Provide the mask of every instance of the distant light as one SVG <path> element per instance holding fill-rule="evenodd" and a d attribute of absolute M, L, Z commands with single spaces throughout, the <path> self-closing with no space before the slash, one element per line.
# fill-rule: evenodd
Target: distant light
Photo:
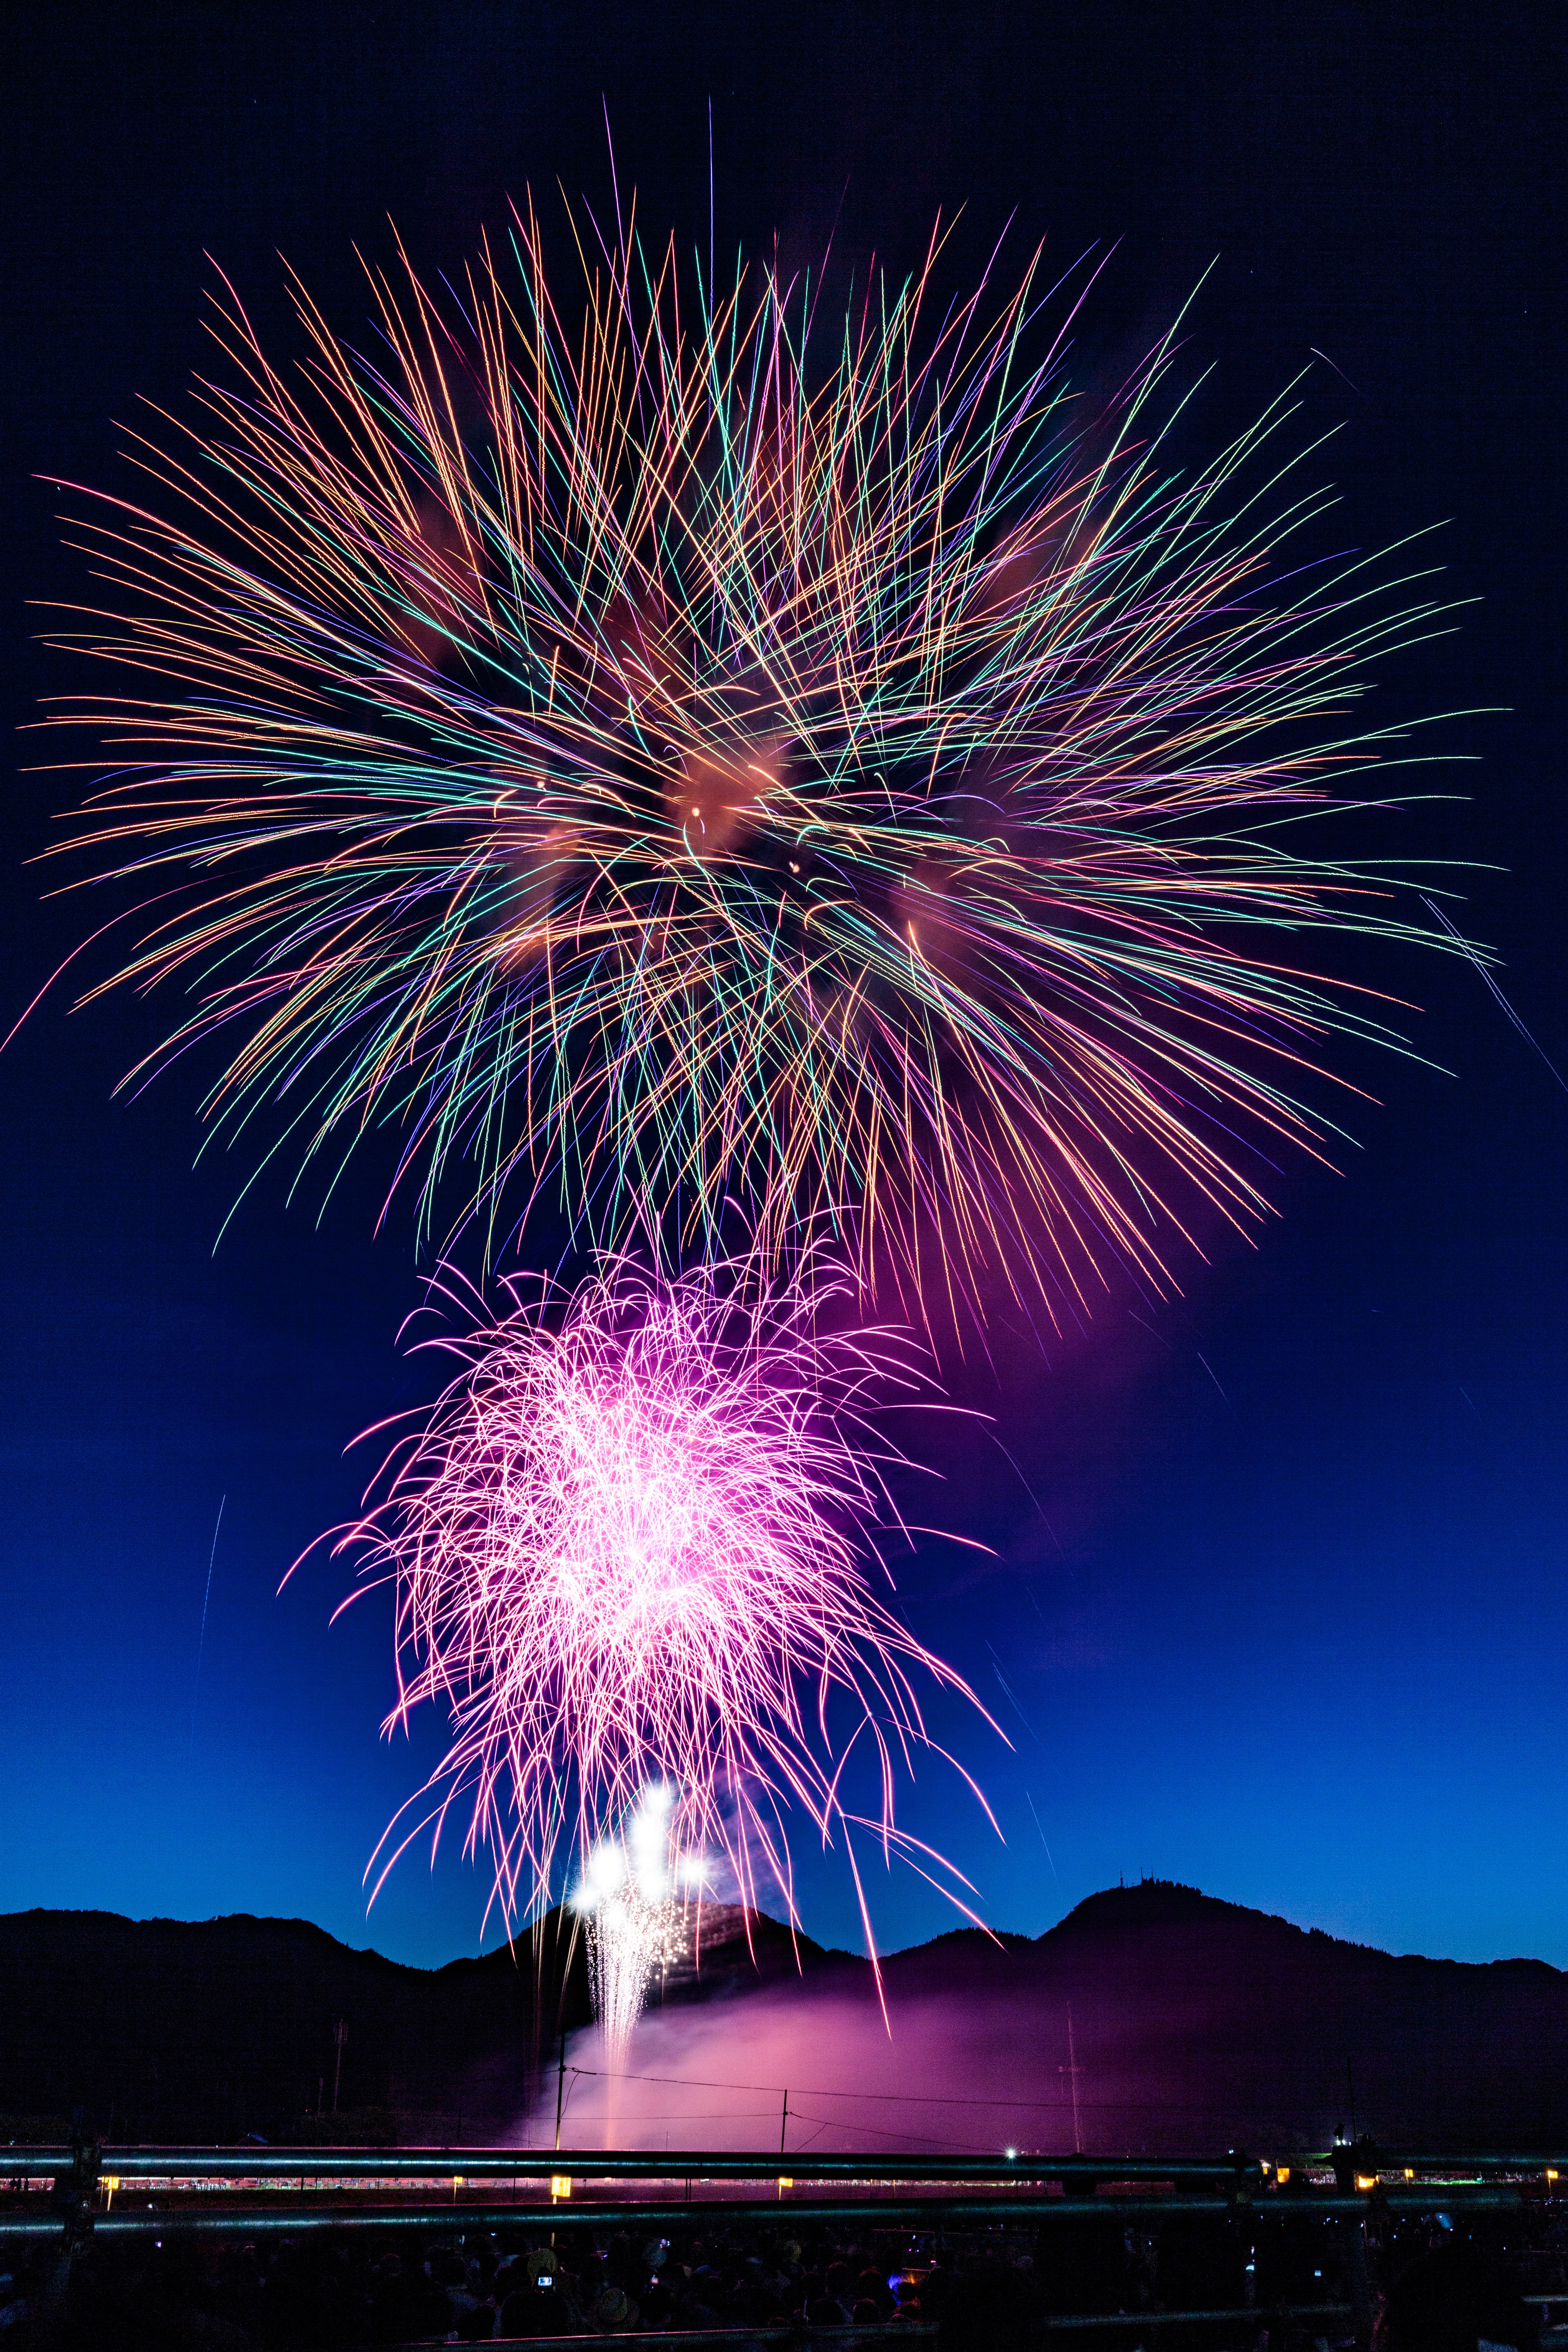
<path fill-rule="evenodd" d="M 1548 2168 L 1545 2172 L 1545 2177 L 1548 2181 L 1555 2181 L 1559 2177 L 1558 2169 Z"/>
<path fill-rule="evenodd" d="M 1276 2177 L 1278 2183 L 1282 2186 L 1288 2184 L 1291 2177 L 1291 2167 L 1283 2164 L 1277 2168 Z"/>
<path fill-rule="evenodd" d="M 1404 2172 L 1404 2178 L 1408 2181 L 1413 2179 L 1415 2176 L 1413 2168 L 1405 2167 Z M 1548 2178 L 1555 2177 L 1549 2174 Z"/>
<path fill-rule="evenodd" d="M 1357 2190 L 1369 2191 L 1374 2189 L 1378 2184 L 1378 2176 L 1374 2174 L 1358 2174 L 1354 2175 Z"/>
<path fill-rule="evenodd" d="M 1005 2151 L 1005 2156 L 1008 2161 L 1016 2160 L 1018 2150 L 1015 2147 L 1007 2147 Z"/>
<path fill-rule="evenodd" d="M 552 2199 L 569 2199 L 572 2193 L 572 2179 L 570 2176 L 552 2175 L 550 2184 Z"/>

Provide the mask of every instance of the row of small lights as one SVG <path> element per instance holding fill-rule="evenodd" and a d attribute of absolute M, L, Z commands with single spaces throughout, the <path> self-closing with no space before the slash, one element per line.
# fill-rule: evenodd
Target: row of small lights
<path fill-rule="evenodd" d="M 1278 2187 L 1287 2186 L 1292 2176 L 1292 2168 L 1289 2165 L 1273 2166 L 1269 2159 L 1260 2159 L 1260 2169 L 1266 2179 L 1272 2174 Z M 1360 2191 L 1370 2192 L 1378 2187 L 1381 2176 L 1375 2173 L 1369 2174 L 1358 2173 L 1354 2176 L 1355 2188 Z M 1546 2168 L 1543 2176 L 1548 2182 L 1555 2182 L 1559 2178 L 1558 2168 Z M 1017 2160 L 1019 2151 L 1010 2147 L 1004 2150 L 1005 2158 L 1010 2162 Z M 1415 2176 L 1413 2167 L 1403 2168 L 1403 2177 L 1405 2181 L 1413 2181 Z"/>
<path fill-rule="evenodd" d="M 1278 2187 L 1287 2187 L 1293 2174 L 1290 2165 L 1273 2166 L 1268 2159 L 1261 2159 L 1260 2168 L 1265 2179 L 1272 2174 Z M 570 2199 L 573 2191 L 572 2176 L 550 2175 L 550 2192 L 552 2202 Z M 1379 2185 L 1380 2175 L 1358 2173 L 1353 2178 L 1357 2191 L 1373 2192 Z M 110 2175 L 104 2178 L 102 2185 L 107 2192 L 106 2211 L 111 2204 L 113 2193 L 121 2188 L 121 2177 Z M 780 2194 L 795 2185 L 795 2177 L 778 2176 L 777 2185 Z M 1017 2160 L 1019 2151 L 1014 2147 L 1002 2151 L 1008 2163 Z M 1560 2176 L 1557 2168 L 1547 2168 L 1543 2177 L 1549 2182 L 1556 2182 Z M 465 2185 L 465 2176 L 452 2176 L 453 2195 Z M 1405 2181 L 1415 2180 L 1414 2168 L 1405 2167 L 1402 2175 Z"/>

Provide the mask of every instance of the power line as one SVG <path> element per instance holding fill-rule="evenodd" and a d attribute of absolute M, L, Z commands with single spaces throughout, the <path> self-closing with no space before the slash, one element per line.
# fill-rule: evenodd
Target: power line
<path fill-rule="evenodd" d="M 1052 2114 L 1071 2112 L 1070 2097 L 1053 2101 L 956 2096 L 947 2095 L 877 2093 L 807 2087 L 797 2095 L 848 2100 L 857 2103 L 891 2103 L 929 2106 L 977 2107 L 986 2109 L 1015 2108 Z M 725 2082 L 710 2079 L 624 2074 L 570 2066 L 566 2072 L 588 2079 L 647 2083 L 674 2087 L 696 2087 L 771 2094 L 775 2099 L 786 2095 L 785 2085 Z M 1114 2113 L 1156 2113 L 1196 2116 L 1207 2114 L 1229 2115 L 1233 2105 L 1206 2106 L 1183 2100 L 1154 2101 L 1102 2099 L 1078 2103 L 1085 2111 Z"/>
<path fill-rule="evenodd" d="M 819 2131 L 831 2129 L 841 2132 L 868 2130 L 880 2139 L 896 2141 L 906 2147 L 925 2147 L 942 2154 L 972 2154 L 988 2156 L 994 2152 L 992 2145 L 952 2141 L 931 2135 L 913 2135 L 893 2131 L 887 2126 L 852 2126 L 843 2120 L 816 2117 L 805 2111 L 791 2109 L 795 2119 L 818 2124 Z M 804 2153 L 799 2148 L 793 2153 Z"/>

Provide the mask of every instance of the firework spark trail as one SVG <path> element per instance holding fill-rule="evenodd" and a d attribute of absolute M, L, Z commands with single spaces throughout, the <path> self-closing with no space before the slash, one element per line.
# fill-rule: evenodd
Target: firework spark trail
<path fill-rule="evenodd" d="M 1184 476 L 1163 456 L 1173 341 L 1160 343 L 1103 414 L 1080 419 L 1033 268 L 988 317 L 984 289 L 928 332 L 923 308 L 935 257 L 901 290 L 872 284 L 821 368 L 822 315 L 766 271 L 687 280 L 673 253 L 584 233 L 581 328 L 552 298 L 531 210 L 449 303 L 372 268 L 378 356 L 355 352 L 295 288 L 308 361 L 280 374 L 229 293 L 215 321 L 231 380 L 202 385 L 203 427 L 137 441 L 148 503 L 100 500 L 84 532 L 116 603 L 68 641 L 148 676 L 146 698 L 84 698 L 61 718 L 110 734 L 121 769 L 84 820 L 98 864 L 153 887 L 141 939 L 108 985 L 180 985 L 192 1006 L 128 1084 L 211 1039 L 226 1059 L 203 1106 L 217 1129 L 331 1176 L 368 1129 L 392 1129 L 428 1236 L 446 1175 L 493 1237 L 554 1188 L 585 1238 L 711 1255 L 739 1197 L 773 1264 L 824 1214 L 839 1221 L 861 1277 L 887 1271 L 917 1315 L 995 1263 L 1081 1295 L 1116 1260 L 1163 1286 L 1173 1236 L 1215 1212 L 1246 1227 L 1268 1209 L 1252 1150 L 1320 1146 L 1331 1124 L 1306 1105 L 1334 1032 L 1398 1043 L 1381 1001 L 1295 965 L 1302 935 L 1336 929 L 1445 942 L 1356 865 L 1304 854 L 1302 819 L 1382 759 L 1392 733 L 1349 723 L 1364 664 L 1435 629 L 1442 607 L 1373 558 L 1304 569 L 1289 548 L 1328 498 L 1290 486 L 1289 393 L 1211 464 Z"/>
<path fill-rule="evenodd" d="M 1564 1093 L 1568 1093 L 1568 1083 L 1499 985 L 1486 958 L 1460 934 L 1445 910 L 1428 898 L 1423 898 L 1424 905 L 1475 967 L 1489 992 L 1516 1032 L 1539 1057 Z"/>
<path fill-rule="evenodd" d="M 448 1710 L 452 1738 L 414 1829 L 393 1825 L 377 1857 L 382 1879 L 415 1835 L 466 1808 L 468 1850 L 488 1845 L 507 1919 L 543 1910 L 563 1871 L 595 1885 L 595 1854 L 656 1789 L 669 1791 L 667 1855 L 675 1882 L 697 1856 L 726 1860 L 742 1901 L 754 1906 L 762 1877 L 795 1914 L 784 1814 L 795 1809 L 847 1856 L 873 1952 L 855 1839 L 863 1832 L 887 1861 L 899 1854 L 961 1905 L 966 1880 L 894 1822 L 895 1775 L 931 1741 L 911 1677 L 917 1672 L 979 1706 L 960 1676 L 924 1648 L 875 1595 L 860 1565 L 879 1525 L 898 1525 L 879 1466 L 900 1458 L 869 1442 L 863 1416 L 875 1401 L 914 1391 L 914 1375 L 883 1333 L 817 1336 L 812 1319 L 825 1295 L 744 1293 L 721 1268 L 665 1283 L 622 1261 L 605 1264 L 552 1322 L 548 1295 L 479 1328 L 437 1340 L 463 1368 L 432 1409 L 398 1443 L 372 1490 L 381 1497 L 336 1545 L 361 1559 L 362 1584 L 395 1584 L 400 1686 L 389 1732 L 427 1700 Z M 844 1776 L 874 1763 L 879 1809 L 856 1811 Z"/>

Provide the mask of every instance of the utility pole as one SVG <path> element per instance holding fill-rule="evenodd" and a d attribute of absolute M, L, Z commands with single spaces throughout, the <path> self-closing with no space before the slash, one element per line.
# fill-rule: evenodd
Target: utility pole
<path fill-rule="evenodd" d="M 788 2110 L 788 2092 L 786 2087 L 784 2095 L 781 2126 L 780 2154 L 782 2158 L 785 2151 L 785 2143 L 787 2132 Z"/>
<path fill-rule="evenodd" d="M 566 2038 L 566 2031 L 563 2025 L 561 2031 L 554 2144 L 556 2153 L 560 2150 L 562 2138 Z"/>
<path fill-rule="evenodd" d="M 1069 2059 L 1068 2066 L 1058 2070 L 1068 2074 L 1070 2083 L 1073 2112 L 1074 2154 L 1083 2154 L 1080 2122 L 1079 2077 L 1081 2071 L 1076 2060 L 1076 2053 L 1071 2007 L 1068 2003 L 1067 2012 Z"/>
<path fill-rule="evenodd" d="M 336 2050 L 332 2111 L 335 2116 L 339 2110 L 342 2052 L 348 2037 L 347 2021 L 341 2018 L 334 2023 L 333 2035 Z"/>

